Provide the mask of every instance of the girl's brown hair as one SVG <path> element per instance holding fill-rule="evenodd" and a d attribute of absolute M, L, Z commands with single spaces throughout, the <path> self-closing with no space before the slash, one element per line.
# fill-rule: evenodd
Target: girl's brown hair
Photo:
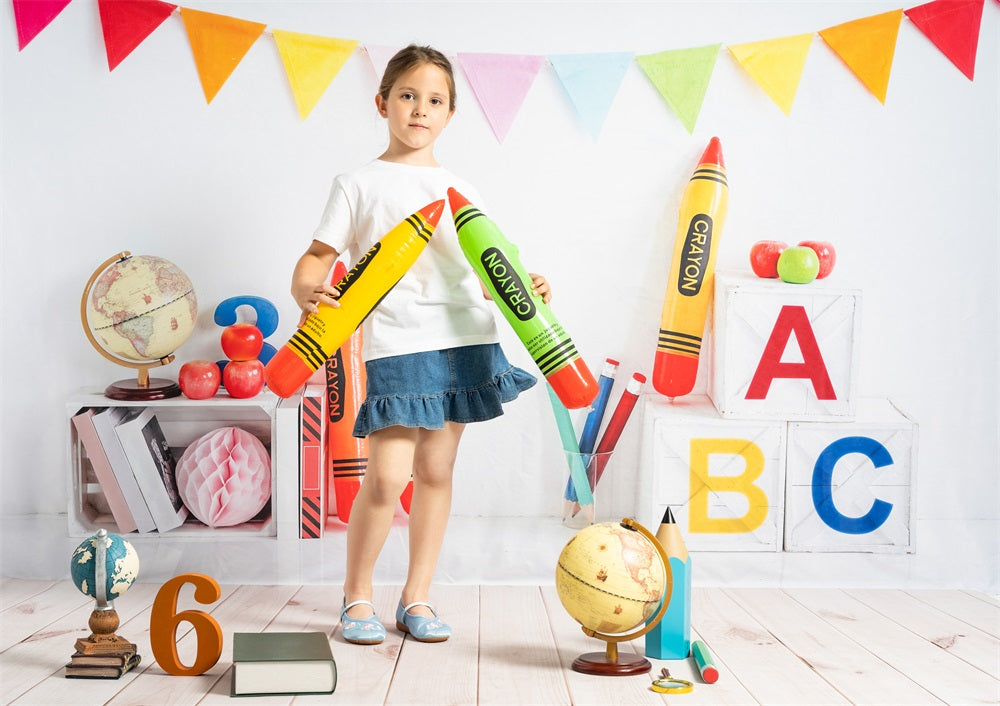
<path fill-rule="evenodd" d="M 441 69 L 446 75 L 449 91 L 450 111 L 454 111 L 456 106 L 456 94 L 454 76 L 451 62 L 443 53 L 429 46 L 419 46 L 411 44 L 396 53 L 389 61 L 383 74 L 378 93 L 384 100 L 388 100 L 390 91 L 393 85 L 400 76 L 416 66 L 427 63 L 433 64 Z"/>

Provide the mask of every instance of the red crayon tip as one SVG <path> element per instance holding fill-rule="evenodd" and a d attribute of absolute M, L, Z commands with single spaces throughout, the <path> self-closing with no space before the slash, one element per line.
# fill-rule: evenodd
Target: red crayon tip
<path fill-rule="evenodd" d="M 711 684 L 717 682 L 719 678 L 719 674 L 718 670 L 714 667 L 710 666 L 706 666 L 704 670 L 701 673 L 703 679 L 706 683 Z"/>
<path fill-rule="evenodd" d="M 449 188 L 447 194 L 451 210 L 454 215 L 456 213 L 462 208 L 470 204 L 470 202 L 454 188 Z"/>
<path fill-rule="evenodd" d="M 445 201 L 442 199 L 429 204 L 418 211 L 430 224 L 431 226 L 436 228 L 445 204 Z"/>
<path fill-rule="evenodd" d="M 699 164 L 716 164 L 724 169 L 725 167 L 722 153 L 721 142 L 718 137 L 712 137 L 700 160 Z"/>
<path fill-rule="evenodd" d="M 653 386 L 660 393 L 670 398 L 683 396 L 691 392 L 695 384 L 699 361 L 698 357 L 693 357 L 657 351 L 654 357 Z"/>
<path fill-rule="evenodd" d="M 645 383 L 647 381 L 647 377 L 643 374 L 638 372 L 633 374 L 633 379 L 641 383 Z"/>
<path fill-rule="evenodd" d="M 608 363 L 616 366 L 620 365 L 620 361 L 610 358 L 606 358 L 606 362 Z"/>

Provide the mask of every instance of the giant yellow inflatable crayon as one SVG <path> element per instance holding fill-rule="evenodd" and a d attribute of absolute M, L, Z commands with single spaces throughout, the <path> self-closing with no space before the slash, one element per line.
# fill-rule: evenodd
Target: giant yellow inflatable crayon
<path fill-rule="evenodd" d="M 571 338 L 542 299 L 531 295 L 531 278 L 519 260 L 517 247 L 506 239 L 494 222 L 454 189 L 450 187 L 448 195 L 461 249 L 500 309 L 565 407 L 569 410 L 589 406 L 598 395 L 598 384 L 577 351 Z"/>
<path fill-rule="evenodd" d="M 317 313 L 311 314 L 286 344 L 274 355 L 265 368 L 265 379 L 269 388 L 280 397 L 288 398 L 342 345 L 406 272 L 426 246 L 437 225 L 445 203 L 443 199 L 428 205 L 406 218 L 380 239 L 335 286 L 340 292 L 338 308 L 321 304 Z"/>
<path fill-rule="evenodd" d="M 663 395 L 673 397 L 688 394 L 694 387 L 706 317 L 714 283 L 714 264 L 728 205 L 728 186 L 720 140 L 714 136 L 705 151 L 683 195 L 668 284 L 661 316 L 659 335 L 652 378 L 654 388 Z"/>

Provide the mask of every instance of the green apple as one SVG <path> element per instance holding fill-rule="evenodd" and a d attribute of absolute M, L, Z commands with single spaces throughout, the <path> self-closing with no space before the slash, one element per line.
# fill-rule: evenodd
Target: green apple
<path fill-rule="evenodd" d="M 803 246 L 791 246 L 782 251 L 778 259 L 777 266 L 778 276 L 783 282 L 797 284 L 806 284 L 812 282 L 816 277 L 819 271 L 820 263 L 818 255 L 811 247 Z"/>

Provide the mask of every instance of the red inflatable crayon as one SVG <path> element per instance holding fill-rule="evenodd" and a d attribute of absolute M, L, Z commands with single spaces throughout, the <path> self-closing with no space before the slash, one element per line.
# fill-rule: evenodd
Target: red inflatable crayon
<path fill-rule="evenodd" d="M 701 344 L 714 282 L 714 266 L 718 245 L 728 206 L 728 186 L 720 140 L 713 136 L 684 192 L 665 299 L 663 305 L 652 379 L 654 389 L 668 397 L 686 396 L 694 388 L 698 367 Z"/>
<path fill-rule="evenodd" d="M 531 294 L 531 278 L 519 260 L 517 247 L 507 240 L 495 223 L 454 189 L 450 187 L 448 194 L 460 246 L 470 264 L 562 403 L 568 410 L 589 406 L 598 395 L 598 384 L 582 359 L 569 335 L 542 299 Z"/>
<path fill-rule="evenodd" d="M 285 346 L 274 355 L 265 368 L 265 379 L 269 388 L 281 398 L 290 397 L 342 345 L 401 278 L 425 248 L 437 225 L 445 203 L 443 199 L 428 205 L 407 217 L 379 240 L 335 286 L 340 292 L 338 308 L 320 303 L 318 312 L 310 315 Z"/>

